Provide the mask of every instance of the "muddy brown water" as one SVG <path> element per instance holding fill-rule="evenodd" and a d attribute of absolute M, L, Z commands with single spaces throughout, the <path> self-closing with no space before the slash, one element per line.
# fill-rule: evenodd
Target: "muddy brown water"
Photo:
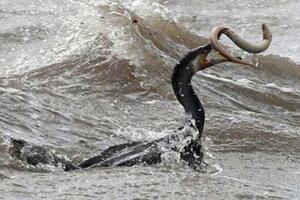
<path fill-rule="evenodd" d="M 298 1 L 274 1 L 268 8 L 265 2 L 256 1 L 214 2 L 194 1 L 187 5 L 179 1 L 53 1 L 47 2 L 33 1 L 4 1 L 0 8 L 0 63 L 0 199 L 188 199 L 300 199 L 300 85 L 300 70 L 297 58 L 297 44 L 289 43 L 295 35 L 285 34 L 283 26 L 297 35 Z M 193 80 L 194 87 L 205 108 L 206 116 L 204 135 L 206 169 L 204 173 L 195 172 L 179 160 L 177 154 L 171 152 L 165 155 L 163 163 L 151 166 L 96 168 L 65 173 L 60 166 L 41 165 L 34 167 L 9 155 L 10 137 L 19 138 L 52 150 L 77 162 L 94 155 L 112 145 L 130 141 L 150 140 L 170 134 L 182 124 L 185 118 L 183 109 L 175 99 L 170 84 L 171 68 L 190 49 L 206 43 L 206 38 L 213 26 L 228 23 L 249 38 L 260 39 L 259 25 L 262 21 L 268 23 L 274 33 L 273 45 L 262 55 L 242 55 L 259 63 L 258 68 L 229 64 L 218 65 L 197 74 Z M 256 11 L 256 18 L 249 17 L 252 11 Z M 232 49 L 234 53 L 241 54 L 240 50 Z M 284 19 L 288 20 L 289 24 L 283 25 Z M 282 43 L 287 44 L 282 52 Z M 214 7 L 216 12 L 208 12 Z"/>

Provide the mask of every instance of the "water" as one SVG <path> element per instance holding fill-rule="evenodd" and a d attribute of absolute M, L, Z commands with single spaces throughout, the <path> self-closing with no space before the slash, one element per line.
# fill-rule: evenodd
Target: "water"
<path fill-rule="evenodd" d="M 300 164 L 299 159 L 300 145 L 300 92 L 299 43 L 294 39 L 299 38 L 299 1 L 192 1 L 188 4 L 178 1 L 59 1 L 5 1 L 0 1 L 0 183 L 0 199 L 189 199 L 300 199 Z M 96 154 L 109 146 L 130 141 L 150 140 L 170 134 L 183 123 L 185 117 L 182 108 L 173 96 L 170 83 L 172 68 L 187 50 L 204 43 L 212 28 L 217 25 L 226 24 L 232 27 L 244 37 L 252 41 L 261 40 L 260 24 L 264 22 L 269 24 L 274 36 L 271 47 L 261 56 L 245 55 L 250 59 L 256 60 L 261 64 L 256 68 L 228 64 L 215 66 L 196 75 L 193 80 L 193 84 L 206 110 L 205 139 L 206 161 L 209 165 L 206 173 L 196 172 L 178 161 L 175 155 L 169 155 L 162 164 L 151 166 L 139 166 L 101 169 L 97 168 L 68 173 L 57 167 L 43 165 L 34 167 L 13 158 L 9 153 L 9 138 L 14 137 L 48 148 L 77 162 Z M 227 45 L 234 46 L 226 40 L 222 39 Z M 138 21 L 138 25 L 132 23 L 133 18 Z"/>

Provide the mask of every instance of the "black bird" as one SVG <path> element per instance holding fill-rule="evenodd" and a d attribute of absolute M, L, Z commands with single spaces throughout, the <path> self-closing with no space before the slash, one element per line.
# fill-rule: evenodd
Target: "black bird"
<path fill-rule="evenodd" d="M 109 147 L 98 155 L 90 158 L 77 165 L 73 164 L 71 161 L 48 150 L 44 147 L 31 144 L 21 139 L 11 139 L 11 145 L 10 152 L 13 157 L 23 160 L 29 164 L 33 165 L 44 164 L 49 164 L 57 166 L 61 163 L 65 171 L 80 169 L 96 166 L 102 167 L 115 166 L 130 166 L 143 163 L 148 164 L 156 164 L 162 161 L 161 155 L 166 152 L 175 151 L 179 153 L 181 159 L 187 162 L 187 164 L 197 170 L 202 161 L 203 157 L 201 142 L 201 136 L 203 129 L 205 116 L 204 109 L 193 88 L 191 82 L 193 75 L 199 71 L 213 65 L 225 61 L 223 60 L 207 60 L 207 56 L 212 49 L 211 45 L 206 45 L 193 50 L 183 57 L 178 64 L 174 67 L 172 77 L 172 84 L 174 92 L 178 100 L 184 108 L 186 113 L 189 118 L 187 121 L 188 125 L 179 128 L 174 133 L 159 139 L 151 141 L 130 142 Z"/>
<path fill-rule="evenodd" d="M 207 56 L 212 49 L 210 45 L 206 45 L 193 50 L 186 55 L 181 60 L 174 68 L 172 76 L 172 84 L 174 92 L 178 100 L 184 108 L 187 115 L 192 117 L 188 122 L 190 127 L 194 127 L 196 134 L 196 138 L 191 131 L 184 131 L 184 127 L 180 128 L 172 134 L 159 139 L 147 142 L 134 142 L 126 143 L 110 147 L 96 156 L 86 160 L 77 166 L 70 163 L 68 163 L 63 167 L 66 171 L 90 167 L 95 165 L 100 167 L 115 166 L 130 166 L 142 163 L 149 164 L 153 164 L 160 163 L 162 154 L 168 151 L 176 151 L 180 153 L 181 159 L 187 162 L 191 167 L 196 168 L 201 164 L 203 156 L 201 141 L 201 135 L 203 130 L 205 117 L 204 109 L 191 84 L 192 77 L 197 72 L 215 64 L 226 61 L 224 60 L 207 60 Z"/>

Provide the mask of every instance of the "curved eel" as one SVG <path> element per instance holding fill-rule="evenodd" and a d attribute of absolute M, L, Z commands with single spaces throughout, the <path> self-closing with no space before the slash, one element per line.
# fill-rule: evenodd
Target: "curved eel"
<path fill-rule="evenodd" d="M 260 43 L 254 44 L 247 41 L 240 37 L 230 28 L 226 26 L 219 26 L 214 28 L 212 32 L 212 36 L 209 39 L 211 45 L 213 49 L 217 51 L 221 56 L 230 61 L 237 63 L 246 65 L 255 66 L 255 65 L 238 58 L 234 57 L 228 53 L 218 41 L 221 35 L 221 34 L 225 34 L 227 36 L 240 48 L 250 53 L 259 53 L 264 51 L 269 47 L 272 40 L 272 35 L 270 31 L 270 30 L 266 24 L 262 24 L 263 35 L 263 39 Z"/>

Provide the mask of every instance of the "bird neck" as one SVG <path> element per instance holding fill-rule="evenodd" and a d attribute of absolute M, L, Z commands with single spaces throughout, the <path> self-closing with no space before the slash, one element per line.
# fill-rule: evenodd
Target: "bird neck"
<path fill-rule="evenodd" d="M 184 108 L 186 113 L 192 116 L 192 119 L 195 120 L 195 124 L 199 134 L 199 139 L 203 130 L 204 124 L 205 115 L 203 107 L 192 86 L 191 82 L 192 78 L 195 73 L 194 66 L 198 58 L 197 58 L 201 53 L 201 47 L 195 50 L 188 53 L 174 68 L 172 76 L 172 84 L 174 92 L 178 100 Z"/>

